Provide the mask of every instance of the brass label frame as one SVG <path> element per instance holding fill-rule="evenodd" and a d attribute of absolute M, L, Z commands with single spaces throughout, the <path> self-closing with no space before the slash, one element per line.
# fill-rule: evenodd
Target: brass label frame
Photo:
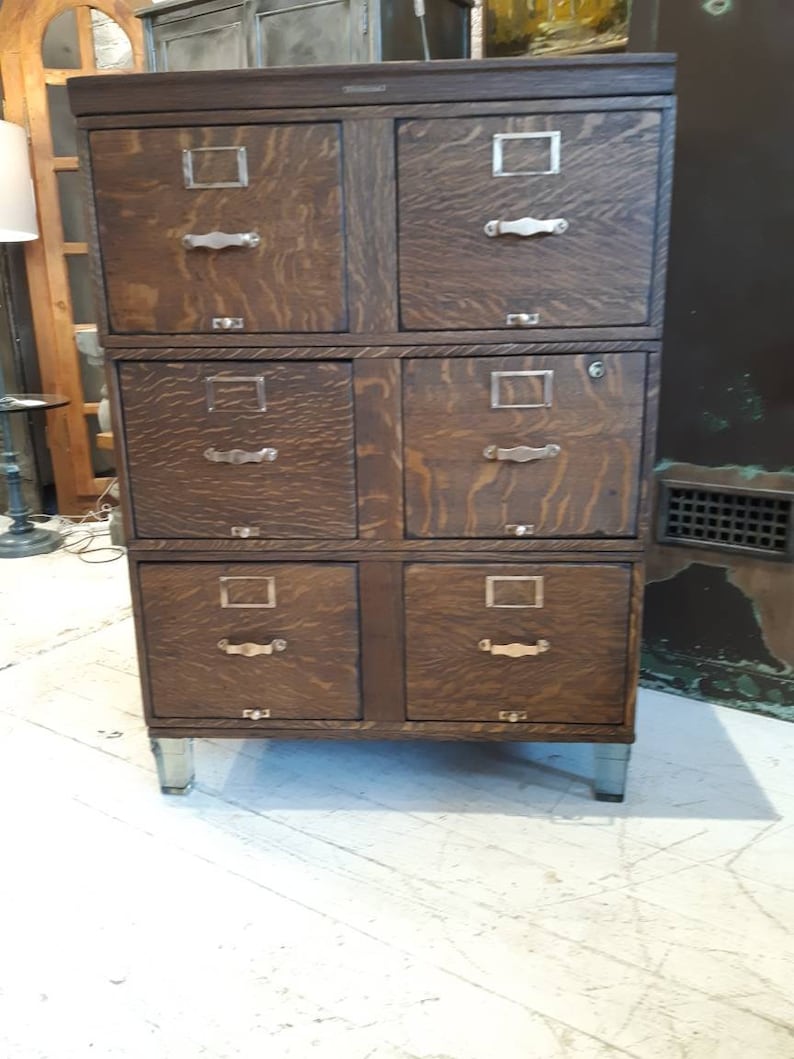
<path fill-rule="evenodd" d="M 516 408 L 520 409 L 543 408 L 550 408 L 553 404 L 553 389 L 554 369 L 542 369 L 540 370 L 514 371 L 491 371 L 490 403 L 492 409 L 501 409 Z M 543 398 L 541 402 L 525 403 L 505 403 L 501 401 L 500 389 L 503 379 L 532 377 L 541 378 L 543 386 Z"/>
<path fill-rule="evenodd" d="M 242 575 L 240 576 L 219 576 L 219 582 L 220 604 L 222 609 L 275 609 L 277 605 L 276 596 L 276 581 L 275 576 L 254 576 Z M 267 586 L 267 602 L 261 603 L 248 603 L 232 602 L 230 594 L 230 582 L 265 582 Z"/>
<path fill-rule="evenodd" d="M 486 608 L 503 609 L 536 609 L 544 607 L 544 575 L 487 575 L 485 579 L 485 604 Z M 496 602 L 497 597 L 495 589 L 496 584 L 502 582 L 535 582 L 534 602 L 530 603 L 506 604 Z"/>
<path fill-rule="evenodd" d="M 497 177 L 507 177 L 556 175 L 560 173 L 561 161 L 561 132 L 557 130 L 548 131 L 505 133 L 494 134 L 492 140 L 492 176 Z M 547 139 L 549 156 L 547 169 L 508 170 L 504 169 L 504 144 L 510 141 Z"/>
<path fill-rule="evenodd" d="M 246 383 L 253 384 L 256 389 L 257 411 L 267 411 L 266 390 L 266 381 L 263 375 L 224 375 L 205 376 L 206 405 L 208 412 L 219 411 L 215 386 L 224 383 Z"/>
<path fill-rule="evenodd" d="M 205 147 L 186 149 L 182 150 L 182 163 L 184 183 L 185 188 L 189 190 L 197 190 L 221 188 L 247 188 L 249 184 L 247 157 L 247 148 L 243 146 L 221 146 L 219 147 Z M 222 152 L 236 152 L 238 180 L 210 182 L 204 182 L 196 180 L 194 172 L 193 155 L 198 154 L 219 153 Z"/>

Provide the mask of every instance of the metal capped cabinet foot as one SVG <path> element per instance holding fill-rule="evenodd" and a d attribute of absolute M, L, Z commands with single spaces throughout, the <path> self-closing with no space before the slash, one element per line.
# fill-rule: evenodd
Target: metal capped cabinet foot
<path fill-rule="evenodd" d="M 595 769 L 594 784 L 594 795 L 597 800 L 619 802 L 624 801 L 627 773 L 632 746 L 624 744 L 594 744 Z"/>
<path fill-rule="evenodd" d="M 596 59 L 463 61 L 69 79 L 88 190 L 100 324 L 120 441 L 121 490 L 138 636 L 145 713 L 165 791 L 185 791 L 192 781 L 191 737 L 594 742 L 596 798 L 622 798 L 633 725 L 659 368 L 674 117 L 673 66 L 669 56 L 615 55 Z"/>
<path fill-rule="evenodd" d="M 193 739 L 153 738 L 151 744 L 156 764 L 161 790 L 168 794 L 185 794 L 189 792 L 194 782 Z"/>

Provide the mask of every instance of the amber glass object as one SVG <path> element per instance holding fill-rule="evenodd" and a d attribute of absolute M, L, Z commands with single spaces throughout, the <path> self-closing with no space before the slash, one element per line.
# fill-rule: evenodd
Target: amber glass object
<path fill-rule="evenodd" d="M 584 54 L 590 52 L 621 51 L 625 49 L 631 0 L 486 0 L 485 53 L 489 57 L 554 54 Z"/>

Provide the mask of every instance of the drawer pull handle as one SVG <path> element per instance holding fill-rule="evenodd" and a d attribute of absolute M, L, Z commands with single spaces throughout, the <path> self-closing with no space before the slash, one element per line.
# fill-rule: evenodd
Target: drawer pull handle
<path fill-rule="evenodd" d="M 271 715 L 271 711 L 268 709 L 244 709 L 242 712 L 242 718 L 256 721 L 262 719 L 269 719 Z"/>
<path fill-rule="evenodd" d="M 489 639 L 481 639 L 478 646 L 481 651 L 487 652 L 493 656 L 500 656 L 513 658 L 532 657 L 545 653 L 550 649 L 550 642 L 542 638 L 534 644 L 513 643 L 509 644 L 495 644 Z"/>
<path fill-rule="evenodd" d="M 536 219 L 531 217 L 524 217 L 514 221 L 491 220 L 487 222 L 484 227 L 485 234 L 491 238 L 503 235 L 516 235 L 522 237 L 530 237 L 541 234 L 561 235 L 568 230 L 569 222 L 564 218 L 556 218 L 545 220 Z"/>
<path fill-rule="evenodd" d="M 539 460 L 553 458 L 559 455 L 561 450 L 560 446 L 556 444 L 548 444 L 539 448 L 535 448 L 523 445 L 510 448 L 501 448 L 495 445 L 489 445 L 484 448 L 483 454 L 486 459 L 494 461 L 505 461 L 523 463 Z"/>
<path fill-rule="evenodd" d="M 506 314 L 506 325 L 510 327 L 528 327 L 538 325 L 539 321 L 539 314 L 535 313 L 528 313 L 522 312 L 520 313 L 510 313 Z"/>
<path fill-rule="evenodd" d="M 528 720 L 528 715 L 527 711 L 503 710 L 504 711 L 499 711 L 498 716 L 499 721 L 514 723 Z"/>
<path fill-rule="evenodd" d="M 235 465 L 253 463 L 272 462 L 276 460 L 278 453 L 278 449 L 266 447 L 256 451 L 247 451 L 239 449 L 234 449 L 226 451 L 218 450 L 211 447 L 205 450 L 203 455 L 206 460 L 213 463 L 225 463 Z"/>
<path fill-rule="evenodd" d="M 214 250 L 238 247 L 243 248 L 254 248 L 260 245 L 261 237 L 257 232 L 227 233 L 214 231 L 206 234 L 195 234 L 189 233 L 182 236 L 182 243 L 185 248 L 190 249 L 204 248 Z"/>
<path fill-rule="evenodd" d="M 239 655 L 247 658 L 261 656 L 269 656 L 286 650 L 287 642 L 282 639 L 274 639 L 268 644 L 245 643 L 239 644 L 233 644 L 225 638 L 218 641 L 218 647 L 225 655 Z"/>
<path fill-rule="evenodd" d="M 234 317 L 236 318 L 226 317 L 212 317 L 212 329 L 224 331 L 237 330 L 244 330 L 244 318 Z"/>

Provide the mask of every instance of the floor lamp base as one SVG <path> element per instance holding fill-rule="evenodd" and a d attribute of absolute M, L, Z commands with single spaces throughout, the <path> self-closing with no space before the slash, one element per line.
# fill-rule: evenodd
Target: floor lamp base
<path fill-rule="evenodd" d="M 0 558 L 28 557 L 53 552 L 62 546 L 63 536 L 57 531 L 38 527 L 34 527 L 29 530 L 19 533 L 6 532 L 0 535 Z"/>

